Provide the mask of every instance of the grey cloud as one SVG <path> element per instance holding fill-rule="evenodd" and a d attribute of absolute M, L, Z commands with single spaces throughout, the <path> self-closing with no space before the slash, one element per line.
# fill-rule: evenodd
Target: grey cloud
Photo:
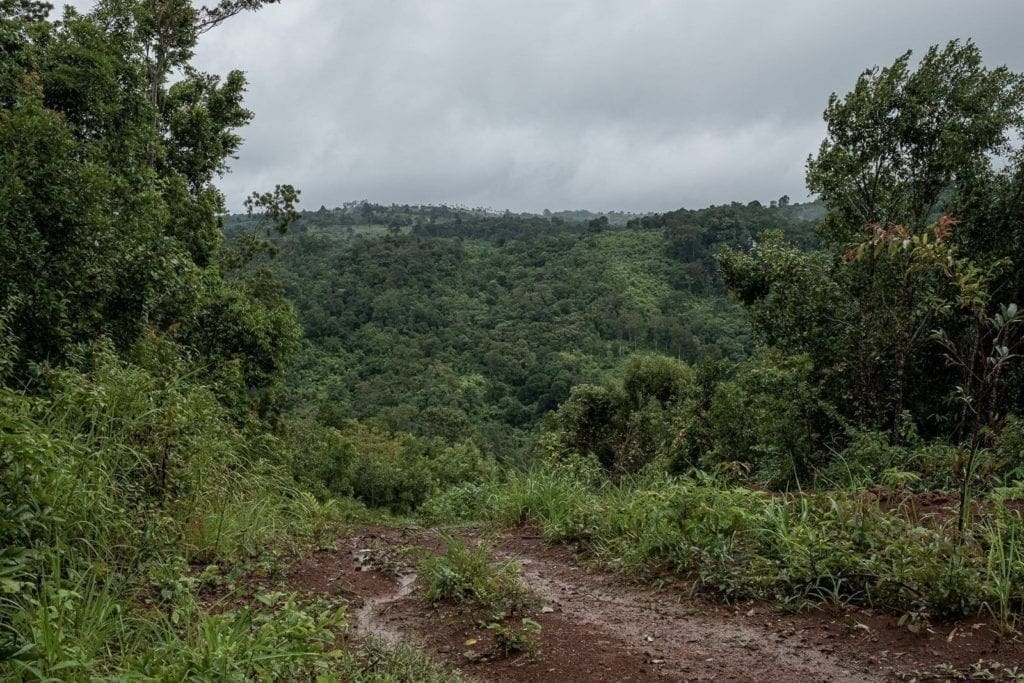
<path fill-rule="evenodd" d="M 283 0 L 282 4 L 238 18 L 207 36 L 196 57 L 200 67 L 217 73 L 241 67 L 250 79 L 248 103 L 257 119 L 242 133 L 248 141 L 221 184 L 235 209 L 248 192 L 286 181 L 303 188 L 304 205 L 312 208 L 364 197 L 379 202 L 456 203 L 526 210 L 569 208 L 657 210 L 737 200 L 804 197 L 803 166 L 824 135 L 821 114 L 830 91 L 845 92 L 865 67 L 889 63 L 909 47 L 917 51 L 953 38 L 974 38 L 988 61 L 1024 71 L 1024 49 L 1017 32 L 1024 23 L 1024 3 L 1014 0 L 963 2 L 956 0 L 811 0 L 674 2 L 654 0 L 431 0 Z"/>

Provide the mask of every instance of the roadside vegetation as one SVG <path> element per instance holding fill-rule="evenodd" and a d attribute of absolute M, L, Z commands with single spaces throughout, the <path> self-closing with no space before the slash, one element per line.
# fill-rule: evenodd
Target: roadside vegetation
<path fill-rule="evenodd" d="M 99 2 L 89 16 L 67 9 L 61 22 L 49 21 L 47 2 L 0 1 L 0 491 L 0 680 L 372 680 L 449 679 L 416 653 L 349 641 L 349 615 L 343 602 L 307 604 L 285 594 L 266 595 L 250 606 L 206 603 L 201 592 L 216 576 L 249 570 L 277 571 L 306 549 L 333 542 L 343 524 L 365 516 L 365 507 L 350 500 L 316 498 L 292 477 L 298 450 L 281 409 L 283 371 L 302 334 L 292 309 L 272 275 L 256 267 L 260 244 L 227 246 L 220 230 L 223 197 L 212 183 L 241 143 L 235 131 L 252 116 L 240 105 L 245 81 L 239 71 L 220 77 L 197 72 L 188 64 L 199 35 L 261 2 L 225 2 L 198 12 L 187 2 Z M 286 185 L 254 197 L 250 205 L 266 229 L 286 230 L 297 193 Z"/>
<path fill-rule="evenodd" d="M 873 494 L 840 491 L 779 494 L 730 484 L 705 476 L 676 476 L 660 473 L 633 475 L 613 483 L 600 473 L 594 461 L 574 460 L 543 465 L 492 484 L 465 484 L 430 501 L 426 508 L 435 522 L 475 520 L 505 526 L 534 523 L 551 542 L 579 541 L 590 556 L 607 569 L 631 573 L 641 579 L 660 582 L 679 579 L 690 581 L 693 590 L 709 590 L 732 602 L 748 599 L 768 600 L 793 610 L 822 605 L 862 605 L 897 612 L 916 624 L 974 616 L 990 616 L 1010 632 L 1021 625 L 1022 525 L 1019 513 L 1005 509 L 997 499 L 966 538 L 958 532 L 956 518 L 912 519 L 906 507 L 884 509 Z"/>

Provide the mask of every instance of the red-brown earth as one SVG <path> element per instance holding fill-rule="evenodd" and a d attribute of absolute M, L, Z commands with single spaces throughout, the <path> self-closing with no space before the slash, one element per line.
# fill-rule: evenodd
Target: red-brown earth
<path fill-rule="evenodd" d="M 855 607 L 785 613 L 766 603 L 725 604 L 680 585 L 658 588 L 641 585 L 622 575 L 598 570 L 577 558 L 575 547 L 547 544 L 530 528 L 486 536 L 496 559 L 513 559 L 521 565 L 523 581 L 536 597 L 536 608 L 506 618 L 505 624 L 516 627 L 525 616 L 541 624 L 535 648 L 509 655 L 500 652 L 486 616 L 464 606 L 426 601 L 415 576 L 415 556 L 442 549 L 437 531 L 372 527 L 341 537 L 333 550 L 315 551 L 295 562 L 276 578 L 251 573 L 237 582 L 247 588 L 232 603 L 267 589 L 292 591 L 309 600 L 320 598 L 347 602 L 354 638 L 375 638 L 414 645 L 444 666 L 460 669 L 467 678 L 488 681 L 785 681 L 1014 680 L 1014 666 L 1024 681 L 1024 643 L 1019 636 L 1003 636 L 990 620 L 979 617 L 956 624 L 901 625 L 895 616 Z M 464 530 L 461 535 L 474 542 L 482 533 Z"/>

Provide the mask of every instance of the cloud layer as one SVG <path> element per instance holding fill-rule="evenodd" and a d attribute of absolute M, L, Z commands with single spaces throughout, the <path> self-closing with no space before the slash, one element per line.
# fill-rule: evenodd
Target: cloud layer
<path fill-rule="evenodd" d="M 198 53 L 198 66 L 211 72 L 245 69 L 251 82 L 247 101 L 257 118 L 243 133 L 247 141 L 230 174 L 221 183 L 235 209 L 248 192 L 288 181 L 302 188 L 305 207 L 363 198 L 383 203 L 448 203 L 528 210 L 572 208 L 658 210 L 738 200 L 804 197 L 803 166 L 824 135 L 821 112 L 831 91 L 845 92 L 863 69 L 953 38 L 973 38 L 989 62 L 1024 71 L 1023 4 L 1018 0 L 900 0 L 760 1 L 576 0 L 284 0 L 280 5 L 238 18 L 207 36 Z"/>

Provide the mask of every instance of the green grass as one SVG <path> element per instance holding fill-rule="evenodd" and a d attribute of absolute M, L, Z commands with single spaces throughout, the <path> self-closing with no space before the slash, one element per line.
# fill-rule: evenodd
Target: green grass
<path fill-rule="evenodd" d="M 295 597 L 282 594 L 260 595 L 251 606 L 214 613 L 202 609 L 191 592 L 180 593 L 158 610 L 146 609 L 116 597 L 116 593 L 92 576 L 45 584 L 32 606 L 16 615 L 14 625 L 31 636 L 31 644 L 17 656 L 0 665 L 3 680 L 63 681 L 68 680 L 206 680 L 229 681 L 278 680 L 372 681 L 429 681 L 458 680 L 457 675 L 440 669 L 419 652 L 407 647 L 391 648 L 371 641 L 360 647 L 338 647 L 348 630 L 345 609 L 324 603 L 300 606 Z"/>
<path fill-rule="evenodd" d="M 342 665 L 335 680 L 357 683 L 405 683 L 413 681 L 420 683 L 460 683 L 465 680 L 460 671 L 442 669 L 419 650 L 405 645 L 391 646 L 371 638 L 357 650 Z"/>
<path fill-rule="evenodd" d="M 993 503 L 992 511 L 965 540 L 957 531 L 955 520 L 934 520 L 926 525 L 915 524 L 898 510 L 883 511 L 870 496 L 855 492 L 775 494 L 722 484 L 708 477 L 637 476 L 613 485 L 587 461 L 546 462 L 526 473 L 511 472 L 503 479 L 475 487 L 471 497 L 456 488 L 429 502 L 427 510 L 456 512 L 461 520 L 473 517 L 503 527 L 533 522 L 549 540 L 580 540 L 594 558 L 609 568 L 648 578 L 670 576 L 693 580 L 695 587 L 715 592 L 725 600 L 766 599 L 794 609 L 823 604 L 857 604 L 942 620 L 989 613 L 1008 629 L 1021 625 L 1024 615 L 1024 555 L 1021 544 L 1024 524 L 1019 513 Z"/>
<path fill-rule="evenodd" d="M 145 680 L 448 680 L 448 674 L 437 670 L 410 650 L 360 649 L 346 642 L 347 616 L 337 605 L 302 604 L 287 595 L 268 595 L 241 609 L 229 601 L 212 610 L 197 598 L 200 585 L 191 564 L 215 564 L 226 570 L 250 566 L 277 567 L 303 550 L 331 544 L 344 524 L 368 515 L 362 505 L 342 500 L 320 501 L 297 488 L 284 465 L 292 455 L 287 444 L 267 432 L 251 433 L 235 425 L 209 390 L 178 374 L 157 375 L 100 350 L 89 371 L 52 370 L 46 392 L 33 398 L 0 389 L 0 590 L 0 680 L 24 681 Z"/>
<path fill-rule="evenodd" d="M 499 619 L 526 608 L 532 601 L 520 578 L 520 567 L 513 561 L 489 561 L 490 548 L 482 542 L 471 548 L 457 538 L 449 536 L 444 538 L 446 552 L 442 554 L 431 554 L 419 562 L 419 574 L 426 587 L 426 597 L 431 600 L 444 600 L 471 605 L 488 611 L 493 619 Z"/>

